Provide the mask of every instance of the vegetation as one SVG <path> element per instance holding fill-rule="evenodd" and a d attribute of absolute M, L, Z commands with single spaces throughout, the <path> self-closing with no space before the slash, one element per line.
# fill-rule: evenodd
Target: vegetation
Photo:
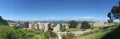
<path fill-rule="evenodd" d="M 110 32 L 104 35 L 101 39 L 120 39 L 120 25 L 118 26 L 116 27 L 118 28 L 116 28 Z"/>
<path fill-rule="evenodd" d="M 120 21 L 120 0 L 119 2 L 119 6 L 113 6 L 112 10 L 109 12 L 107 16 L 109 17 L 108 23 L 109 21 L 110 23 L 115 19 L 119 19 Z"/>
<path fill-rule="evenodd" d="M 69 28 L 76 28 L 78 24 L 76 21 L 72 20 L 69 22 Z"/>
<path fill-rule="evenodd" d="M 108 33 L 113 32 L 117 27 L 118 29 L 118 25 L 114 25 L 112 26 L 100 28 L 97 28 L 92 31 L 85 34 L 81 36 L 77 37 L 77 39 L 103 39 L 104 36 Z M 106 39 L 108 39 L 112 36 L 107 36 L 110 37 Z M 112 35 L 114 35 L 113 33 Z M 118 35 L 119 35 L 119 34 L 118 33 Z"/>
<path fill-rule="evenodd" d="M 108 23 L 113 23 L 113 21 L 114 20 L 110 19 L 109 18 Z"/>
<path fill-rule="evenodd" d="M 69 32 L 80 31 L 80 28 L 70 28 L 66 29 L 66 32 Z"/>
<path fill-rule="evenodd" d="M 18 28 L 16 28 L 8 26 L 2 26 L 1 24 L 0 29 L 0 39 L 47 39 L 48 38 L 43 32 L 36 30 L 29 30 Z"/>
<path fill-rule="evenodd" d="M 0 25 L 8 25 L 7 21 L 5 20 L 0 16 Z"/>
<path fill-rule="evenodd" d="M 50 37 L 57 37 L 56 33 L 52 32 L 52 30 L 48 30 L 45 34 Z"/>
<path fill-rule="evenodd" d="M 76 39 L 99 39 L 107 33 L 105 32 L 100 32 L 92 34 L 79 37 Z"/>
<path fill-rule="evenodd" d="M 83 29 L 83 30 L 91 28 L 89 23 L 87 21 L 83 21 L 81 24 L 81 29 Z"/>
<path fill-rule="evenodd" d="M 76 39 L 75 35 L 72 33 L 67 33 L 67 34 L 62 36 L 62 39 Z"/>
<path fill-rule="evenodd" d="M 114 21 L 112 20 L 119 19 L 120 22 L 120 0 L 119 2 L 119 6 L 113 6 L 112 10 L 109 12 L 107 16 L 109 17 L 108 23 L 109 22 L 110 23 Z M 107 33 L 106 35 L 101 38 L 102 39 L 120 39 L 120 23 L 119 26 L 111 32 Z"/>
<path fill-rule="evenodd" d="M 60 32 L 64 32 L 66 30 L 65 25 L 60 24 Z"/>

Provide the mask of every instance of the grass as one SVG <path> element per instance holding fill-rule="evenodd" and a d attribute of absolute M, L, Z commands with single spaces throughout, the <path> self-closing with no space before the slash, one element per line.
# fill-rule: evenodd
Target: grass
<path fill-rule="evenodd" d="M 43 32 L 36 30 L 30 30 L 19 28 L 17 29 L 13 27 L 0 25 L 0 39 L 42 39 L 47 38 Z"/>
<path fill-rule="evenodd" d="M 75 31 L 80 31 L 80 28 L 69 28 L 65 31 L 70 31 L 68 32 Z"/>
<path fill-rule="evenodd" d="M 50 37 L 50 39 L 57 39 L 57 37 Z"/>
<path fill-rule="evenodd" d="M 76 38 L 78 39 L 100 39 L 108 33 L 112 32 L 114 30 L 119 26 L 117 25 L 112 25 L 114 26 L 110 26 L 106 28 L 106 27 L 100 29 L 100 31 L 90 34 L 86 35 L 83 35 Z"/>
<path fill-rule="evenodd" d="M 76 38 L 78 39 L 99 39 L 107 33 L 108 32 L 100 32 L 92 34 L 79 37 Z"/>
<path fill-rule="evenodd" d="M 0 26 L 0 39 L 5 39 L 9 38 L 14 39 L 55 39 L 58 37 L 50 37 L 46 35 L 44 34 L 46 33 L 36 30 L 28 30 L 20 28 L 18 28 L 18 29 L 13 27 L 7 26 Z M 118 25 L 112 25 L 114 26 L 110 26 L 101 28 L 96 28 L 96 29 L 92 31 L 92 34 L 91 32 L 81 36 L 76 37 L 76 39 L 100 39 L 106 35 L 107 34 L 114 31 L 117 27 L 118 29 Z M 75 31 L 80 30 L 80 28 L 71 28 L 68 30 Z M 116 33 L 115 31 L 114 35 Z M 69 36 L 71 36 L 70 34 Z M 119 33 L 118 34 L 119 36 Z M 116 36 L 115 35 L 115 37 L 116 37 Z"/>

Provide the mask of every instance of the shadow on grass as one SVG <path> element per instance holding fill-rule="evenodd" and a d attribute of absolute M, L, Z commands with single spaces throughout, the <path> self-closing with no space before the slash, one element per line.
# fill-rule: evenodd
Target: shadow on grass
<path fill-rule="evenodd" d="M 102 39 L 120 39 L 120 24 L 119 27 L 118 27 L 111 32 L 107 33 L 106 35 L 101 38 Z"/>

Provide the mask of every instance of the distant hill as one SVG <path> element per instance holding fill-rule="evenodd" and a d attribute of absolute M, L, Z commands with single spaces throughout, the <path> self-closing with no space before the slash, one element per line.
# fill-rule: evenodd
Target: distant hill
<path fill-rule="evenodd" d="M 31 23 L 33 22 L 36 23 L 38 22 L 47 23 L 56 23 L 57 24 L 68 23 L 70 21 L 62 20 L 58 20 L 56 21 L 26 21 Z M 90 23 L 94 23 L 96 21 L 87 21 Z M 81 23 L 83 21 L 78 21 L 76 22 Z M 13 21 L 16 22 L 21 22 L 19 21 Z"/>
<path fill-rule="evenodd" d="M 60 24 L 64 23 L 68 23 L 70 21 L 39 21 L 41 22 L 45 23 L 43 22 L 54 23 Z M 90 23 L 94 23 L 94 21 L 87 21 Z M 78 21 L 76 22 L 81 23 L 83 21 Z"/>

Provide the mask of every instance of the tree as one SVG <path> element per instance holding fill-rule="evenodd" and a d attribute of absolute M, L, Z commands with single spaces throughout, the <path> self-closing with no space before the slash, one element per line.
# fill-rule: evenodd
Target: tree
<path fill-rule="evenodd" d="M 113 21 L 114 20 L 110 19 L 109 18 L 108 23 L 113 23 Z"/>
<path fill-rule="evenodd" d="M 119 6 L 113 6 L 112 10 L 109 12 L 107 16 L 109 17 L 109 22 L 112 21 L 116 20 L 114 19 L 119 19 L 120 22 L 120 0 L 119 2 Z"/>
<path fill-rule="evenodd" d="M 85 21 L 84 20 L 81 24 L 81 29 L 87 29 L 91 28 L 89 22 Z"/>
<path fill-rule="evenodd" d="M 79 23 L 73 20 L 72 19 L 69 23 L 69 28 L 76 28 L 78 24 Z"/>
<path fill-rule="evenodd" d="M 5 20 L 0 16 L 0 25 L 8 25 L 7 21 Z"/>
<path fill-rule="evenodd" d="M 66 30 L 65 25 L 60 24 L 60 32 L 64 32 Z"/>
<path fill-rule="evenodd" d="M 108 23 L 113 23 L 113 16 L 111 12 L 109 12 L 107 16 L 108 16 L 109 20 L 108 19 Z"/>
<path fill-rule="evenodd" d="M 29 28 L 29 22 L 25 22 L 25 28 Z"/>

